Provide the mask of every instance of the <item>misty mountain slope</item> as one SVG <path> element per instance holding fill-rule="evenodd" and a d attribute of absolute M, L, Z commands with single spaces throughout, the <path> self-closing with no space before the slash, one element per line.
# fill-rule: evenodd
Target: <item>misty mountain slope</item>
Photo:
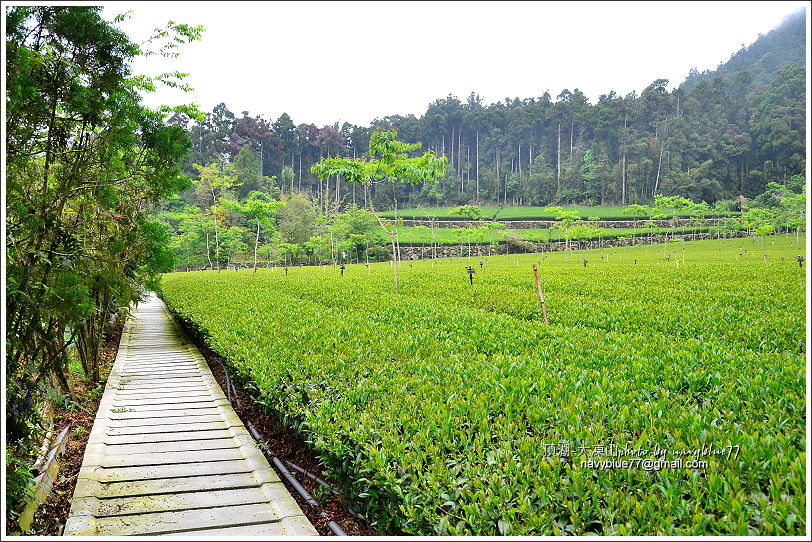
<path fill-rule="evenodd" d="M 802 68 L 806 63 L 806 10 L 800 10 L 784 18 L 781 24 L 766 34 L 760 34 L 756 41 L 734 53 L 728 61 L 719 65 L 716 70 L 699 72 L 694 68 L 680 87 L 687 91 L 692 90 L 699 81 L 720 77 L 727 78 L 741 71 L 748 71 L 752 76 L 752 80 L 755 85 L 765 86 L 772 82 L 780 68 L 791 61 Z"/>

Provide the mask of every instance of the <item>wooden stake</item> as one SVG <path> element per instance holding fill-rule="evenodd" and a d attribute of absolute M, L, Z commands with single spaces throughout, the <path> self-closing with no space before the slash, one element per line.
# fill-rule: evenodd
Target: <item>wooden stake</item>
<path fill-rule="evenodd" d="M 545 325 L 549 326 L 546 310 L 546 306 L 541 286 L 537 268 L 536 264 L 533 264 L 532 268 L 533 268 L 534 275 L 541 307 L 544 321 Z"/>

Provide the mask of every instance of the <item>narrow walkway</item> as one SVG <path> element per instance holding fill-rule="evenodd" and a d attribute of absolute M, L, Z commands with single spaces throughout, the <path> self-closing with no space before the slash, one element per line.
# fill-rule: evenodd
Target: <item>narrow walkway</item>
<path fill-rule="evenodd" d="M 119 350 L 95 419 L 73 496 L 72 506 L 64 530 L 65 535 L 147 535 L 170 534 L 216 536 L 297 536 L 318 534 L 276 475 L 227 400 L 195 345 L 187 343 L 160 299 L 154 296 L 139 305 L 124 327 Z"/>

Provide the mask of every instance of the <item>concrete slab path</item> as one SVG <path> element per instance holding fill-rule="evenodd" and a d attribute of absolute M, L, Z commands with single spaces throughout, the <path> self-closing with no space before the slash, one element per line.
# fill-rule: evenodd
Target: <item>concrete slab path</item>
<path fill-rule="evenodd" d="M 228 402 L 199 351 L 176 326 L 161 299 L 154 295 L 138 306 L 125 325 L 119 349 L 101 401 L 79 473 L 64 535 L 155 535 L 166 534 L 216 536 L 315 536 L 319 535 L 279 479 Z"/>

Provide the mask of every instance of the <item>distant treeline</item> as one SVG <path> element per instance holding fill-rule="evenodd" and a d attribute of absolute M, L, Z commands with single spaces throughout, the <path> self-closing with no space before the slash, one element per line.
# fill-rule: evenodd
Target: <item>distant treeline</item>
<path fill-rule="evenodd" d="M 185 126 L 192 138 L 194 151 L 188 162 L 188 173 L 194 174 L 191 164 L 233 162 L 242 150 L 241 163 L 256 165 L 255 181 L 244 182 L 235 195 L 242 198 L 252 190 L 269 190 L 309 192 L 318 199 L 323 209 L 355 202 L 361 205 L 371 196 L 377 210 L 406 205 L 456 205 L 470 202 L 501 205 L 547 205 L 552 203 L 598 205 L 646 203 L 656 194 L 677 195 L 707 202 L 761 194 L 770 181 L 782 183 L 805 170 L 805 138 L 806 98 L 804 65 L 789 61 L 780 65 L 782 47 L 797 50 L 798 32 L 804 32 L 803 13 L 736 54 L 715 73 L 692 73 L 679 88 L 668 90 L 669 80 L 656 79 L 639 94 L 618 95 L 612 90 L 592 105 L 580 90 L 564 90 L 554 98 L 547 92 L 538 98 L 504 100 L 486 106 L 475 92 L 462 101 L 453 95 L 433 101 L 421 117 L 393 115 L 374 120 L 370 126 L 297 124 L 285 113 L 273 122 L 245 111 L 239 117 L 221 102 L 201 123 L 177 114 L 172 122 Z M 404 142 L 423 142 L 423 147 L 450 158 L 445 177 L 440 182 L 413 186 L 385 183 L 374 186 L 370 193 L 336 179 L 321 182 L 309 172 L 310 166 L 327 155 L 361 156 L 367 153 L 370 133 L 380 129 L 395 129 Z"/>

